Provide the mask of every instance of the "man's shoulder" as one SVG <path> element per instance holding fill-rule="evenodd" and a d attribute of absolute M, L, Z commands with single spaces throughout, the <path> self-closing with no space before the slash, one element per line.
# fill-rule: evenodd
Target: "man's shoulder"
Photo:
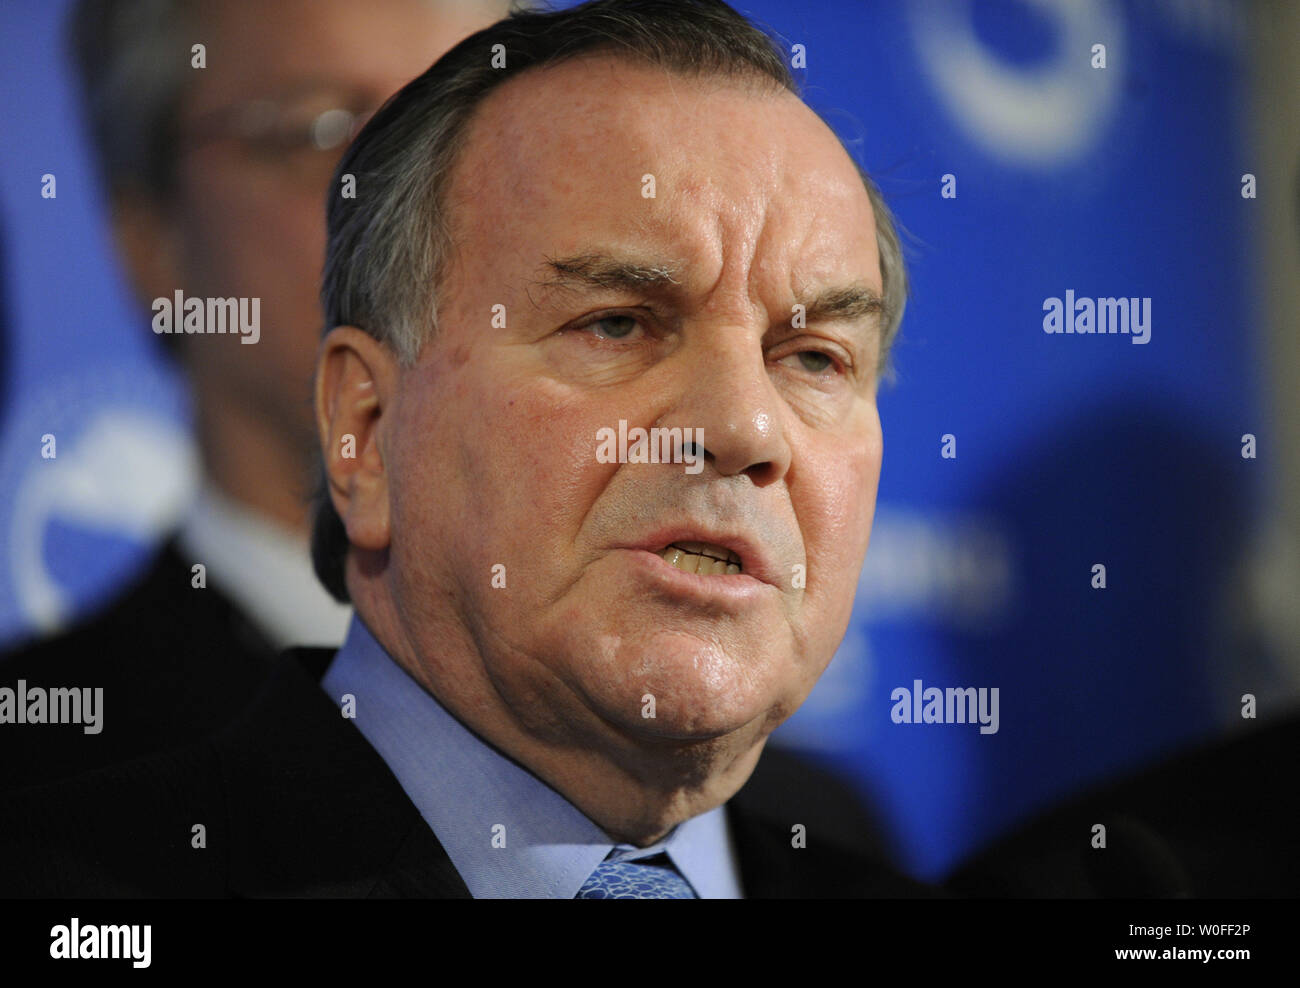
<path fill-rule="evenodd" d="M 278 659 L 263 689 L 233 721 L 211 736 L 176 749 L 108 767 L 63 782 L 25 789 L 0 798 L 0 830 L 17 865 L 0 876 L 0 895 L 24 897 L 72 896 L 275 897 L 455 896 L 468 894 L 442 849 L 380 758 L 319 688 L 318 679 L 333 652 L 299 648 Z"/>
<path fill-rule="evenodd" d="M 171 542 L 157 552 L 144 572 L 120 595 L 66 631 L 0 657 L 0 687 L 17 688 L 102 690 L 102 726 L 92 735 L 76 724 L 29 723 L 4 725 L 6 758 L 0 769 L 0 791 L 71 776 L 121 760 L 180 745 L 217 729 L 250 700 L 265 677 L 275 649 L 233 604 L 214 587 L 193 587 L 191 571 Z"/>
<path fill-rule="evenodd" d="M 1294 763 L 1300 743 L 1300 714 L 1184 751 L 1152 766 L 1074 797 L 1046 810 L 968 857 L 948 880 L 958 894 L 1006 897 L 1226 897 L 1293 896 L 1300 887 L 1300 846 L 1294 838 L 1300 827 L 1300 798 L 1294 786 Z"/>
<path fill-rule="evenodd" d="M 223 592 L 197 579 L 175 539 L 161 544 L 142 570 L 128 578 L 125 587 L 91 609 L 69 628 L 49 638 L 28 641 L 0 656 L 0 663 L 30 666 L 59 663 L 71 668 L 94 670 L 106 664 L 106 659 L 118 657 L 108 652 L 111 647 L 134 645 L 126 654 L 160 655 L 178 648 L 192 652 L 235 646 L 241 651 L 275 655 L 275 648 L 245 617 Z"/>
<path fill-rule="evenodd" d="M 908 876 L 893 863 L 883 829 L 875 816 L 842 777 L 793 752 L 769 745 L 748 782 L 727 804 L 747 897 L 759 898 L 834 897 L 875 897 L 894 898 L 931 897 L 940 891 Z"/>

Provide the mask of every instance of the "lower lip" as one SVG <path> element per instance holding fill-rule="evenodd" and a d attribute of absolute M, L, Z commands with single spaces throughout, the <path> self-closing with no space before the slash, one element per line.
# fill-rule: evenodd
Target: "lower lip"
<path fill-rule="evenodd" d="M 780 593 L 777 588 L 744 573 L 734 574 L 705 575 L 693 574 L 672 565 L 656 553 L 642 549 L 619 550 L 626 555 L 638 574 L 665 591 L 683 599 L 711 603 L 747 604 L 759 601 L 770 593 Z"/>

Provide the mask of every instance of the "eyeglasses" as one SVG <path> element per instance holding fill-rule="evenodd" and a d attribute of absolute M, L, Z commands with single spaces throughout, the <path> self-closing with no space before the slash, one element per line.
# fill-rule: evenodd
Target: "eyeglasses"
<path fill-rule="evenodd" d="M 337 152 L 351 142 L 376 110 L 375 106 L 364 109 L 322 105 L 321 101 L 300 101 L 288 103 L 263 99 L 211 111 L 201 115 L 181 128 L 180 151 L 186 153 L 222 140 L 235 139 L 259 156 L 271 159 L 301 159 L 308 163 L 313 160 L 332 165 L 335 157 L 328 152 Z"/>

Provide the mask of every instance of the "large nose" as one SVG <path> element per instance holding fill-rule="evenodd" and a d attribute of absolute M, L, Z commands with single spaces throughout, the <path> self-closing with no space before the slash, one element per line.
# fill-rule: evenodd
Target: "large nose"
<path fill-rule="evenodd" d="M 680 362 L 676 370 L 683 384 L 674 418 L 686 427 L 695 428 L 703 446 L 705 461 L 724 477 L 747 475 L 756 486 L 763 487 L 783 479 L 790 467 L 791 452 L 786 433 L 782 399 L 773 382 L 755 330 L 734 324 L 701 329 L 694 341 L 679 353 Z"/>

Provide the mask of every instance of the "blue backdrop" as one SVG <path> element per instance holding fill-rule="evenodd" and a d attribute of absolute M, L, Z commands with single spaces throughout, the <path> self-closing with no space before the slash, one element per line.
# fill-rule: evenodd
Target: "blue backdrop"
<path fill-rule="evenodd" d="M 905 229 L 913 293 L 896 353 L 898 381 L 880 395 L 886 452 L 875 528 L 851 632 L 810 702 L 778 734 L 779 743 L 811 750 L 851 774 L 877 803 L 897 852 L 916 874 L 936 877 L 962 855 L 1044 803 L 1240 722 L 1239 695 L 1283 689 L 1240 621 L 1234 589 L 1257 520 L 1268 457 L 1242 459 L 1242 434 L 1270 443 L 1257 397 L 1258 327 L 1247 280 L 1252 218 L 1268 201 L 1241 197 L 1242 174 L 1254 171 L 1247 151 L 1241 11 L 1233 4 L 1099 0 L 749 2 L 740 6 L 805 50 L 807 95 L 875 176 Z M 114 589 L 185 502 L 194 475 L 183 388 L 158 358 L 110 257 L 93 178 L 56 39 L 64 4 L 31 3 L 0 9 L 0 111 L 8 150 L 0 162 L 7 287 L 4 430 L 0 440 L 0 637 L 11 640 L 56 622 Z M 1044 334 L 1043 301 L 1066 294 L 1151 298 L 1152 339 Z M 890 692 L 918 680 L 926 686 L 999 688 L 1000 730 L 982 735 L 976 726 L 894 724 Z M 59 460 L 41 460 L 41 435 L 58 435 Z M 57 199 L 41 198 L 42 175 L 57 175 Z M 1107 588 L 1091 587 L 1095 563 L 1106 565 Z M 1093 67 L 1095 44 L 1105 45 L 1106 67 Z M 945 434 L 957 456 L 940 455 Z"/>

